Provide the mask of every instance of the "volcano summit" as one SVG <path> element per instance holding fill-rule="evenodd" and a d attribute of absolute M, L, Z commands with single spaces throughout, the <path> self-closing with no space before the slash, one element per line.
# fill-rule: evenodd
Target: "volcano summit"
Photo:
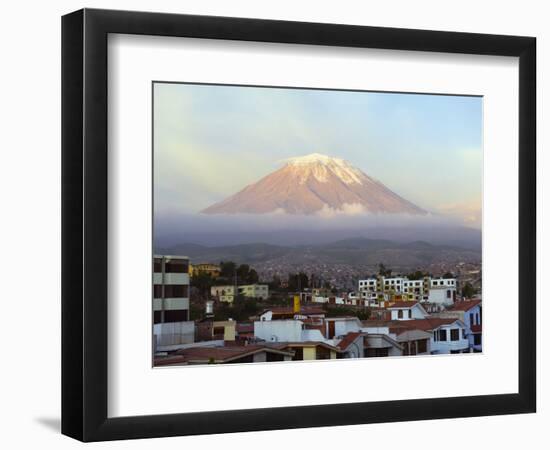
<path fill-rule="evenodd" d="M 262 214 L 280 211 L 290 214 L 312 215 L 325 211 L 346 212 L 360 211 L 381 214 L 406 214 L 423 215 L 427 212 L 401 197 L 345 160 L 314 153 L 306 156 L 293 158 L 286 161 L 284 166 L 222 201 L 212 205 L 201 212 L 205 214 Z"/>

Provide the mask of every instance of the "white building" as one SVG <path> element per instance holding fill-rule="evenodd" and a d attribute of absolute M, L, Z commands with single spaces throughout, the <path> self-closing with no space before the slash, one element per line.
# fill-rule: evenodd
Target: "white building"
<path fill-rule="evenodd" d="M 290 320 L 262 320 L 254 322 L 254 337 L 270 342 L 298 342 L 302 341 L 303 322 L 298 320 L 288 319 Z"/>
<path fill-rule="evenodd" d="M 184 322 L 189 320 L 189 259 L 184 256 L 155 255 L 153 262 L 153 324 L 161 323 Z"/>
<path fill-rule="evenodd" d="M 321 342 L 330 345 L 334 345 L 334 340 L 325 338 L 319 329 L 304 329 L 303 321 L 291 319 L 285 320 L 262 320 L 254 322 L 254 336 L 268 342 L 291 342 L 295 343 L 304 342 Z"/>
<path fill-rule="evenodd" d="M 374 306 L 381 300 L 391 300 L 393 295 L 400 295 L 404 294 L 409 300 L 424 301 L 440 304 L 452 304 L 456 299 L 456 279 L 452 278 L 435 278 L 427 277 L 417 280 L 411 280 L 406 277 L 401 276 L 391 277 L 378 276 L 377 278 L 371 278 L 359 280 L 358 285 L 358 290 L 361 298 L 369 301 L 369 306 Z"/>
<path fill-rule="evenodd" d="M 398 302 L 393 302 L 389 307 L 388 305 L 387 310 L 391 312 L 391 320 L 402 320 L 423 319 L 427 317 L 428 315 L 427 311 L 423 308 L 419 302 L 415 301 L 400 301 Z"/>
<path fill-rule="evenodd" d="M 340 337 L 346 335 L 351 332 L 360 332 L 362 325 L 361 321 L 356 317 L 330 317 L 324 319 L 325 331 L 325 335 L 330 339 L 336 337 Z"/>
<path fill-rule="evenodd" d="M 456 301 L 456 279 L 452 278 L 444 279 L 446 278 L 433 278 L 429 280 L 429 289 L 427 301 L 431 303 L 450 305 Z"/>
<path fill-rule="evenodd" d="M 466 333 L 466 326 L 461 320 L 455 319 L 432 319 L 434 324 L 430 330 L 432 333 L 430 345 L 432 354 L 440 354 L 469 353 L 469 342 Z"/>
<path fill-rule="evenodd" d="M 448 310 L 440 315 L 444 317 L 455 317 L 461 320 L 466 326 L 466 334 L 468 338 L 470 347 L 475 352 L 482 352 L 482 302 L 478 298 L 477 300 L 463 301 L 454 303 Z"/>

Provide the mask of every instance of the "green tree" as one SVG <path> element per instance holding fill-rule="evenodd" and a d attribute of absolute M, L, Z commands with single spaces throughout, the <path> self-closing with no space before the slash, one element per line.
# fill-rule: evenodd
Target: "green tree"
<path fill-rule="evenodd" d="M 250 266 L 247 264 L 242 264 L 236 268 L 236 273 L 239 281 L 242 282 L 247 282 L 248 280 L 250 270 Z"/>
<path fill-rule="evenodd" d="M 258 283 L 259 279 L 259 276 L 255 269 L 251 269 L 248 274 L 247 282 L 251 284 L 253 284 Z"/>
<path fill-rule="evenodd" d="M 468 298 L 472 298 L 476 291 L 470 282 L 466 282 L 462 288 L 462 296 Z"/>
<path fill-rule="evenodd" d="M 289 274 L 288 283 L 290 291 L 301 291 L 309 286 L 308 277 L 305 273 L 301 272 L 297 274 Z"/>
<path fill-rule="evenodd" d="M 210 274 L 204 272 L 200 272 L 193 276 L 190 281 L 191 287 L 197 288 L 201 296 L 208 296 L 210 292 L 210 288 L 214 285 L 214 281 Z"/>
<path fill-rule="evenodd" d="M 445 279 L 451 279 L 456 277 L 452 274 L 453 273 L 448 272 L 447 272 L 441 277 Z"/>
<path fill-rule="evenodd" d="M 220 276 L 224 278 L 230 278 L 234 277 L 236 269 L 236 265 L 234 262 L 230 261 L 226 261 L 226 262 L 222 261 L 220 264 Z"/>

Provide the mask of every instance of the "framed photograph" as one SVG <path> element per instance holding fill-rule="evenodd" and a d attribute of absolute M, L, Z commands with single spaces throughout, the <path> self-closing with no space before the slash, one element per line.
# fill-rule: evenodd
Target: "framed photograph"
<path fill-rule="evenodd" d="M 93 441 L 536 412 L 536 156 L 536 39 L 524 37 L 232 18 L 84 9 L 62 17 L 62 259 L 62 433 L 83 441 Z"/>

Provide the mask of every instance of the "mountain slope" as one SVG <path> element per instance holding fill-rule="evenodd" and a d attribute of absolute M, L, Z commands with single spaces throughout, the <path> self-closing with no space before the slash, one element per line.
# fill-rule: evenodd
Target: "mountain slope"
<path fill-rule="evenodd" d="M 256 268 L 261 269 L 269 266 L 308 265 L 333 267 L 340 264 L 346 264 L 354 266 L 363 265 L 375 265 L 381 262 L 395 268 L 413 268 L 424 267 L 432 263 L 439 262 L 456 263 L 462 261 L 479 261 L 481 257 L 481 248 L 475 249 L 468 249 L 447 245 L 440 245 L 419 241 L 404 243 L 386 240 L 372 239 L 358 237 L 320 245 L 290 246 L 279 246 L 262 243 L 256 243 L 228 246 L 210 247 L 191 244 L 183 244 L 167 248 L 155 250 L 159 254 L 167 254 L 184 255 L 190 257 L 192 262 L 209 262 L 230 261 L 251 264 Z"/>
<path fill-rule="evenodd" d="M 344 160 L 317 154 L 312 154 L 307 156 L 291 159 L 284 166 L 230 197 L 203 210 L 204 214 L 232 214 L 243 213 L 260 214 L 281 211 L 291 214 L 311 214 L 334 211 L 353 212 L 367 211 L 373 213 L 390 213 L 427 214 L 424 210 L 404 199 L 389 189 L 380 182 L 370 177 Z"/>

